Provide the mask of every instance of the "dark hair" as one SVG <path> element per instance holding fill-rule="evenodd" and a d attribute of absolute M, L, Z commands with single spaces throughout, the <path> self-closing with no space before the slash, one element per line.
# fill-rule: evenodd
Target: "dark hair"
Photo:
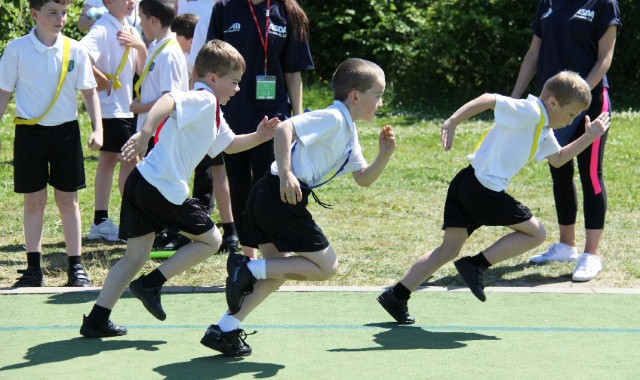
<path fill-rule="evenodd" d="M 288 17 L 288 19 L 291 23 L 292 29 L 294 33 L 295 38 L 301 41 L 309 41 L 309 21 L 307 16 L 304 11 L 301 7 L 296 0 L 282 0 L 286 10 Z"/>
<path fill-rule="evenodd" d="M 72 1 L 73 0 L 29 0 L 29 5 L 30 9 L 34 9 L 39 11 L 45 4 L 51 2 L 62 5 L 70 5 Z"/>
<path fill-rule="evenodd" d="M 333 91 L 335 100 L 344 101 L 348 98 L 350 91 L 354 91 L 364 92 L 372 88 L 375 82 L 380 78 L 385 79 L 384 71 L 375 63 L 363 59 L 355 58 L 349 58 L 340 64 L 334 73 L 332 79 L 331 84 Z"/>
<path fill-rule="evenodd" d="M 194 65 L 194 73 L 197 78 L 203 78 L 210 73 L 215 73 L 219 77 L 223 76 L 234 70 L 239 70 L 243 72 L 246 70 L 246 64 L 244 59 L 240 53 L 230 44 L 221 40 L 214 39 L 207 42 L 198 53 Z"/>
<path fill-rule="evenodd" d="M 193 38 L 196 25 L 199 19 L 198 15 L 191 13 L 188 13 L 177 16 L 171 24 L 171 31 L 179 36 L 183 36 L 186 38 L 191 39 Z"/>
<path fill-rule="evenodd" d="M 172 23 L 176 16 L 176 4 L 174 0 L 142 0 L 139 4 L 139 9 L 143 12 L 146 17 L 155 17 L 159 20 L 161 25 L 163 28 L 170 27 Z"/>

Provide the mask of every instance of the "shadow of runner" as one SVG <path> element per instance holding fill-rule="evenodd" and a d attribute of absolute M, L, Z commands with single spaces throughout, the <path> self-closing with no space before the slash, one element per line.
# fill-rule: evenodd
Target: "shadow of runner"
<path fill-rule="evenodd" d="M 431 332 L 415 326 L 400 326 L 394 323 L 372 323 L 364 326 L 387 328 L 389 329 L 375 334 L 373 341 L 379 345 L 374 347 L 329 349 L 330 352 L 357 352 L 366 351 L 389 350 L 426 349 L 454 349 L 468 346 L 463 342 L 477 340 L 501 340 L 494 336 L 465 332 Z"/>
<path fill-rule="evenodd" d="M 136 350 L 155 351 L 159 350 L 158 345 L 166 344 L 166 341 L 134 340 L 112 340 L 88 339 L 80 337 L 70 339 L 45 343 L 29 348 L 24 357 L 26 362 L 14 364 L 0 368 L 0 371 L 23 368 L 48 363 L 61 362 L 74 359 L 96 355 L 105 351 L 121 350 L 126 349 L 135 348 Z"/>
<path fill-rule="evenodd" d="M 155 371 L 164 376 L 168 380 L 180 380 L 184 379 L 187 373 L 190 380 L 209 379 L 223 379 L 244 374 L 248 375 L 253 374 L 252 378 L 267 378 L 277 376 L 279 371 L 286 367 L 280 364 L 251 362 L 241 358 L 235 358 L 218 355 L 213 357 L 209 356 L 191 359 L 190 361 L 170 364 L 154 368 Z"/>

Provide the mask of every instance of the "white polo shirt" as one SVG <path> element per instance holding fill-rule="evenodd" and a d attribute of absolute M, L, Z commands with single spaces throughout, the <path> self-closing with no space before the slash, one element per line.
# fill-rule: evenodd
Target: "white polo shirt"
<path fill-rule="evenodd" d="M 292 171 L 298 180 L 312 187 L 319 184 L 328 179 L 346 162 L 345 166 L 338 175 L 350 173 L 367 167 L 368 165 L 363 155 L 355 125 L 346 106 L 341 101 L 334 101 L 333 105 L 325 109 L 305 113 L 291 118 L 297 136 L 291 159 L 292 165 Z M 271 174 L 278 175 L 277 162 L 273 161 L 271 168 Z"/>
<path fill-rule="evenodd" d="M 175 43 L 170 43 L 156 56 L 151 65 L 150 69 L 141 85 L 141 103 L 145 104 L 156 100 L 164 93 L 176 91 L 188 91 L 189 88 L 187 68 L 185 57 L 175 37 L 175 33 L 161 40 L 155 40 L 149 45 L 145 67 L 152 58 L 158 48 L 162 46 L 167 40 L 173 39 Z M 137 124 L 137 131 L 141 129 L 146 117 L 146 113 L 142 113 L 138 115 Z"/>
<path fill-rule="evenodd" d="M 63 53 L 63 36 L 59 35 L 53 46 L 48 47 L 41 43 L 36 36 L 34 27 L 29 34 L 14 40 L 8 44 L 0 61 L 0 89 L 9 92 L 15 91 L 16 107 L 16 116 L 26 119 L 31 119 L 39 117 L 46 111 L 55 97 L 61 72 Z M 68 72 L 59 97 L 54 107 L 39 124 L 46 126 L 54 126 L 77 119 L 77 105 L 76 90 L 94 89 L 96 85 L 87 51 L 76 41 L 71 39 L 71 54 Z"/>
<path fill-rule="evenodd" d="M 118 40 L 117 33 L 126 28 L 140 38 L 138 31 L 129 25 L 123 25 L 108 12 L 98 20 L 81 40 L 80 43 L 85 46 L 93 63 L 101 72 L 114 75 L 127 49 Z M 118 89 L 111 89 L 111 93 L 107 96 L 107 89 L 98 91 L 103 118 L 131 118 L 135 115 L 129 110 L 132 100 L 133 80 L 138 54 L 137 49 L 131 48 L 125 65 L 118 78 L 123 86 Z"/>
<path fill-rule="evenodd" d="M 476 176 L 481 184 L 492 191 L 505 191 L 511 180 L 528 162 L 534 142 L 536 128 L 542 116 L 540 110 L 542 109 L 547 122 L 544 127 L 539 141 L 535 142 L 536 152 L 534 156 L 536 160 L 541 161 L 547 157 L 560 151 L 561 148 L 548 124 L 549 118 L 543 103 L 535 96 L 529 95 L 527 99 L 515 99 L 496 94 L 496 104 L 494 112 L 495 124 L 477 151 L 467 157 L 474 169 Z"/>
<path fill-rule="evenodd" d="M 194 85 L 194 90 L 185 92 L 177 91 L 170 93 L 176 102 L 175 109 L 165 123 L 160 132 L 158 142 L 148 155 L 136 167 L 147 181 L 159 190 L 162 195 L 170 202 L 180 206 L 189 196 L 189 180 L 199 162 L 207 155 L 215 157 L 232 143 L 235 136 L 224 119 L 221 111 L 220 116 L 220 127 L 216 126 L 216 108 L 217 100 L 209 87 L 197 81 Z"/>

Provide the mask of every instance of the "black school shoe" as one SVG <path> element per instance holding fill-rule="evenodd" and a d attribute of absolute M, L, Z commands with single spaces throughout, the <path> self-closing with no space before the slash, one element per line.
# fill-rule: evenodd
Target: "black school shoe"
<path fill-rule="evenodd" d="M 484 292 L 484 273 L 486 269 L 474 263 L 470 257 L 464 257 L 454 262 L 454 265 L 458 272 L 472 292 L 480 301 L 485 302 L 486 300 L 486 296 Z"/>
<path fill-rule="evenodd" d="M 144 274 L 137 279 L 133 281 L 129 284 L 129 289 L 133 295 L 141 301 L 146 309 L 157 319 L 163 321 L 166 319 L 166 314 L 163 309 L 161 303 L 161 286 L 155 287 L 148 286 L 144 281 Z"/>
<path fill-rule="evenodd" d="M 376 298 L 377 300 L 384 309 L 400 324 L 406 324 L 406 325 L 415 323 L 415 318 L 409 314 L 407 303 L 407 300 L 402 300 L 396 297 L 393 293 L 392 289 L 388 289 Z"/>
<path fill-rule="evenodd" d="M 92 286 L 90 278 L 88 274 L 85 270 L 82 264 L 75 264 L 68 269 L 68 280 L 65 286 L 70 287 L 88 287 Z"/>
<path fill-rule="evenodd" d="M 250 271 L 247 266 L 250 258 L 246 256 L 233 253 L 228 255 L 227 264 L 227 268 L 228 276 L 226 280 L 226 298 L 230 314 L 232 315 L 238 312 L 241 307 L 245 297 L 253 292 L 253 286 L 257 280 Z"/>
<path fill-rule="evenodd" d="M 223 239 L 220 247 L 217 252 L 217 253 L 221 254 L 226 253 L 230 254 L 238 252 L 239 248 L 239 240 L 237 236 L 235 235 L 229 235 L 229 236 Z"/>
<path fill-rule="evenodd" d="M 108 320 L 106 324 L 102 325 L 98 325 L 94 323 L 91 319 L 83 315 L 83 321 L 82 325 L 80 329 L 80 334 L 86 338 L 102 338 L 107 337 L 122 336 L 127 334 L 127 330 L 126 327 L 117 325 L 110 320 Z"/>
<path fill-rule="evenodd" d="M 23 275 L 11 286 L 14 287 L 44 287 L 44 277 L 41 268 L 31 267 L 33 266 L 29 266 L 25 269 L 19 269 L 17 272 Z"/>
<path fill-rule="evenodd" d="M 211 325 L 207 330 L 200 342 L 203 345 L 216 351 L 220 352 L 224 355 L 232 357 L 241 357 L 251 355 L 252 351 L 251 347 L 245 341 L 247 335 L 252 335 L 256 333 L 246 334 L 244 330 L 238 329 L 228 332 L 222 332 L 218 325 Z"/>

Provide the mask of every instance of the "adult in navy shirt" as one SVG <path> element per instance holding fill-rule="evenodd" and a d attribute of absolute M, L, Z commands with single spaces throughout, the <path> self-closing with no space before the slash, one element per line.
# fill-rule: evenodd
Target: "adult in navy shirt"
<path fill-rule="evenodd" d="M 589 109 L 575 119 L 572 125 L 554 131 L 557 140 L 563 147 L 584 133 L 585 114 L 594 120 L 601 112 L 610 111 L 609 89 L 606 74 L 611 65 L 617 33 L 621 26 L 620 14 L 617 0 L 540 0 L 533 24 L 533 40 L 523 60 L 513 92 L 511 97 L 520 97 L 537 71 L 536 83 L 539 90 L 548 78 L 563 70 L 570 70 L 579 73 L 591 87 L 593 100 Z M 535 263 L 545 263 L 553 261 L 578 261 L 572 277 L 574 281 L 589 281 L 603 269 L 598 250 L 604 226 L 607 202 L 605 186 L 602 172 L 605 145 L 609 131 L 587 149 L 577 156 L 578 167 L 583 193 L 586 236 L 584 253 L 580 256 L 576 247 L 577 192 L 574 180 L 574 161 L 570 162 L 559 168 L 550 167 L 553 183 L 553 189 L 560 234 L 560 242 L 551 245 L 547 251 L 530 259 Z"/>
<path fill-rule="evenodd" d="M 222 107 L 225 117 L 231 128 L 237 134 L 252 132 L 259 121 L 266 115 L 270 118 L 277 117 L 283 120 L 303 112 L 301 72 L 315 69 L 308 42 L 309 24 L 307 16 L 295 0 L 222 0 L 214 5 L 206 40 L 220 39 L 229 43 L 237 49 L 245 59 L 247 67 L 242 79 L 241 89 L 228 104 Z M 243 240 L 244 210 L 249 191 L 253 184 L 265 174 L 274 160 L 273 140 L 247 151 L 232 155 L 223 155 L 228 177 L 233 215 L 241 244 Z M 245 254 L 255 258 L 255 249 L 243 247 Z"/>

